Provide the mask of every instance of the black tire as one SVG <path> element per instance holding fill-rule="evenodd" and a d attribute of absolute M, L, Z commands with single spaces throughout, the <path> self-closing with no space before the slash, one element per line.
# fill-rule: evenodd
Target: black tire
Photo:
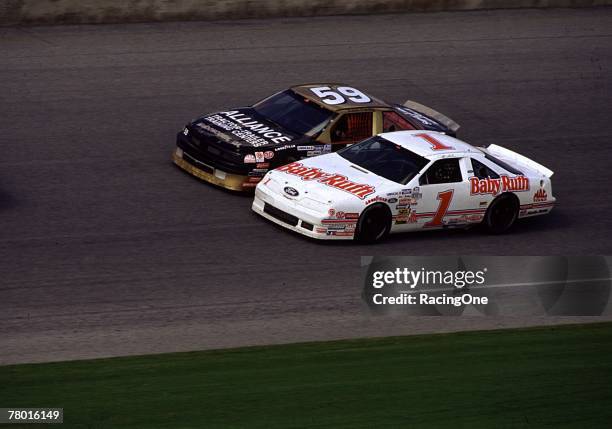
<path fill-rule="evenodd" d="M 384 240 L 389 233 L 391 226 L 391 214 L 388 208 L 381 204 L 375 204 L 365 209 L 362 213 L 358 221 L 356 230 L 355 239 L 362 243 L 372 243 Z"/>
<path fill-rule="evenodd" d="M 484 220 L 484 224 L 488 232 L 494 234 L 501 234 L 509 230 L 513 225 L 518 217 L 519 207 L 519 202 L 516 196 L 509 194 L 503 194 L 493 201 L 487 210 Z"/>

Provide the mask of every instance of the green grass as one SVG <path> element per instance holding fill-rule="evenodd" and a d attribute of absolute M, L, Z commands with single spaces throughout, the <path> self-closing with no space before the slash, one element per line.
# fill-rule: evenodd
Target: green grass
<path fill-rule="evenodd" d="M 610 427 L 612 420 L 612 323 L 585 325 L 315 343 L 71 362 L 0 367 L 0 407 L 64 407 L 65 427 L 92 428 L 322 428 L 396 427 L 401 428 L 509 428 L 522 427 L 581 428 Z"/>

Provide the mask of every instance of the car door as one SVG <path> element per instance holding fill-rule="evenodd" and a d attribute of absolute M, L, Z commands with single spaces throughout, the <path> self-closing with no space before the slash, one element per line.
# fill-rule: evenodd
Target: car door
<path fill-rule="evenodd" d="M 468 169 L 472 166 L 468 164 L 468 157 L 443 157 L 433 162 L 418 178 L 418 187 L 413 189 L 413 196 L 416 201 L 415 209 L 417 226 L 424 229 L 433 229 L 463 225 L 481 220 L 485 210 L 478 207 L 478 199 L 471 198 Z"/>

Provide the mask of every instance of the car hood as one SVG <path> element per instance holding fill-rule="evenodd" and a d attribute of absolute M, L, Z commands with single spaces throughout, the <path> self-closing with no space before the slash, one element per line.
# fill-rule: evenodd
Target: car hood
<path fill-rule="evenodd" d="M 191 125 L 192 131 L 203 135 L 212 135 L 226 142 L 234 144 L 236 146 L 244 146 L 257 148 L 267 146 L 280 146 L 294 143 L 300 136 L 284 128 L 260 115 L 251 107 L 247 107 L 226 111 L 213 113 L 197 119 Z"/>
<path fill-rule="evenodd" d="M 322 203 L 333 204 L 344 202 L 356 203 L 361 202 L 367 204 L 372 199 L 384 192 L 390 192 L 389 188 L 401 186 L 370 172 L 351 163 L 339 155 L 333 153 L 307 159 L 280 167 L 272 171 L 269 175 L 276 185 L 276 191 L 291 199 L 298 200 L 305 198 L 313 199 Z M 290 195 L 296 193 L 292 190 L 297 191 L 297 195 Z"/>

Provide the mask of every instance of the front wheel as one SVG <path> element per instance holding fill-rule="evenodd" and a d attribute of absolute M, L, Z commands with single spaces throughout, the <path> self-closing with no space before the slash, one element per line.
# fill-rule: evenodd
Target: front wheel
<path fill-rule="evenodd" d="M 382 205 L 378 204 L 369 207 L 364 210 L 359 219 L 357 226 L 355 237 L 356 240 L 363 243 L 372 243 L 383 240 L 389 233 L 391 224 L 391 215 L 388 208 Z"/>
<path fill-rule="evenodd" d="M 518 199 L 513 194 L 504 194 L 493 201 L 489 207 L 485 215 L 484 224 L 489 232 L 495 234 L 500 234 L 505 232 L 510 229 L 518 217 L 519 205 Z"/>

